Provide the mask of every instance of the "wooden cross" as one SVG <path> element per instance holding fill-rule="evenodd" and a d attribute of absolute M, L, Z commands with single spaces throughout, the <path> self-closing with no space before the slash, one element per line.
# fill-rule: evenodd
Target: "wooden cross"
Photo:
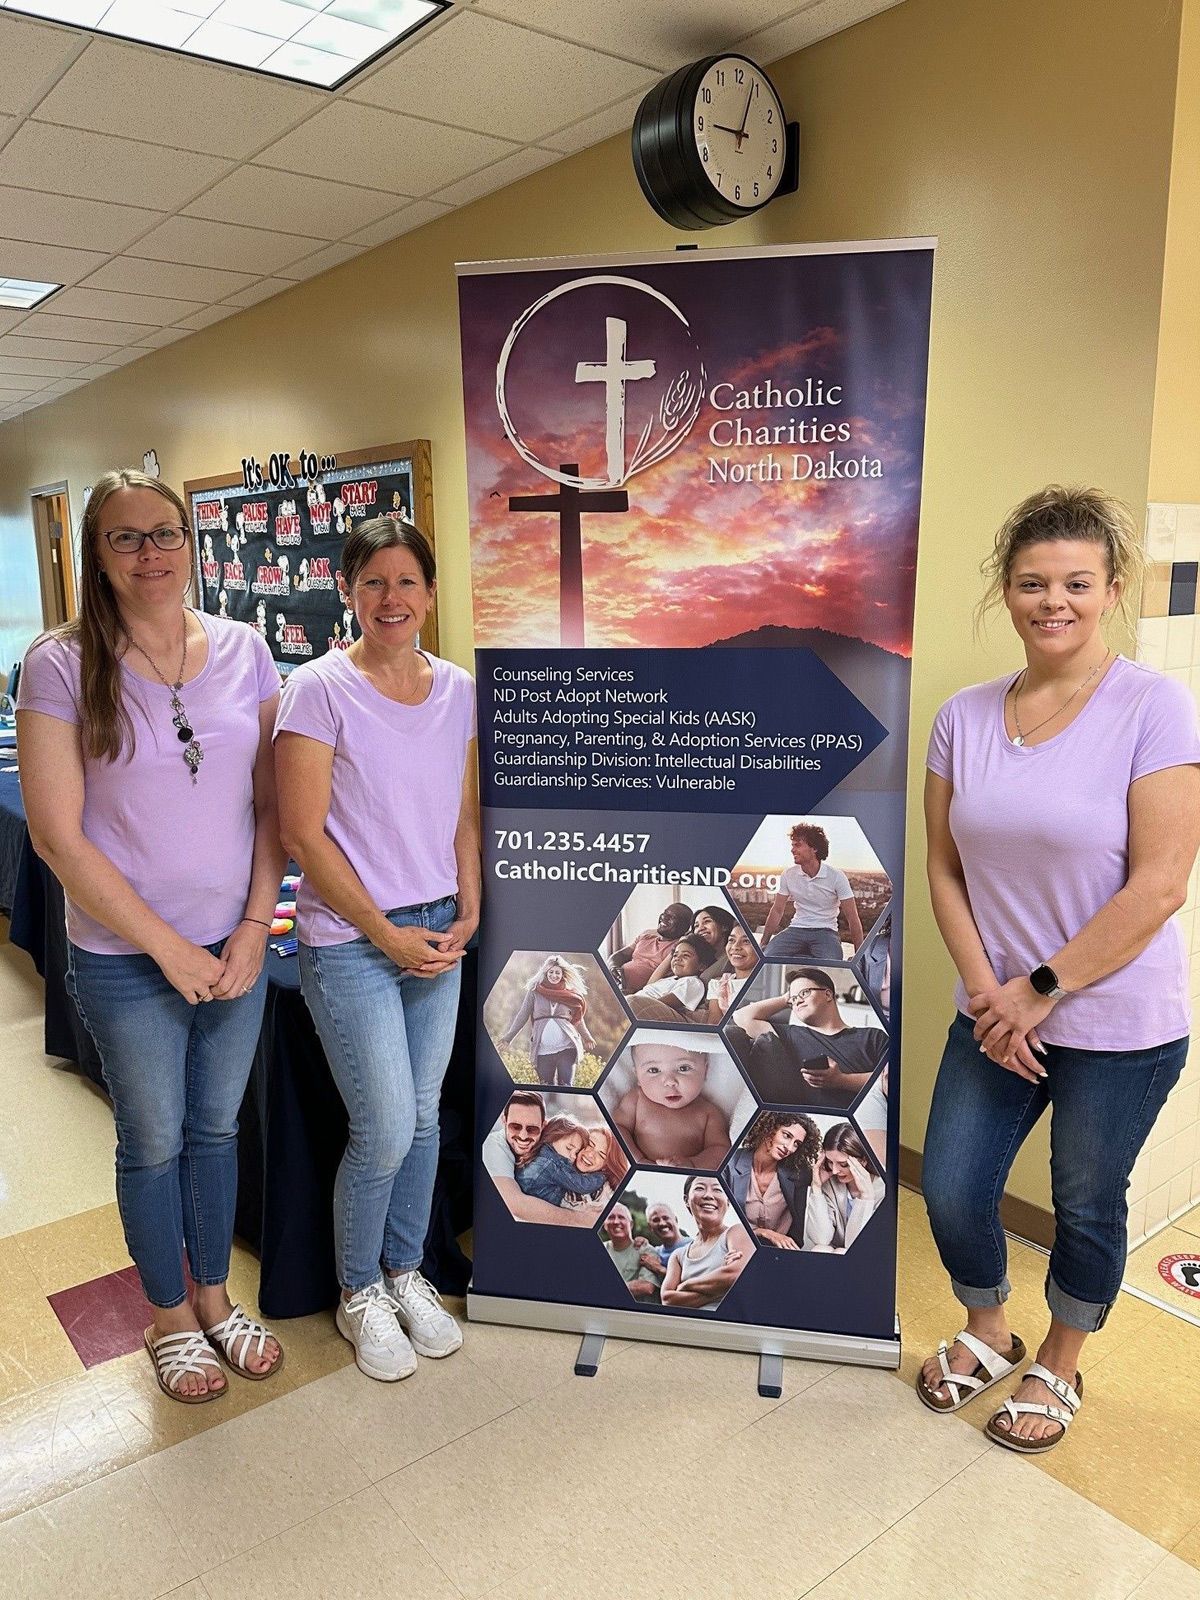
<path fill-rule="evenodd" d="M 586 512 L 615 513 L 629 511 L 628 493 L 624 490 L 582 490 L 564 483 L 555 494 L 510 496 L 509 511 L 558 512 L 560 528 L 560 644 L 565 647 L 582 647 L 585 642 L 584 606 L 581 535 L 581 514 Z M 558 471 L 565 476 L 579 477 L 578 463 L 561 464 Z"/>

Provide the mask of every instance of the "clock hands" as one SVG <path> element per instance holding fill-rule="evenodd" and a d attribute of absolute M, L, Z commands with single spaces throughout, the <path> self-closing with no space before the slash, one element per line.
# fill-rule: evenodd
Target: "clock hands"
<path fill-rule="evenodd" d="M 720 124 L 712 124 L 714 130 L 729 132 L 736 138 L 735 153 L 740 153 L 743 141 L 749 136 L 746 129 L 749 112 L 754 96 L 754 85 L 749 93 L 740 126 L 736 129 Z"/>

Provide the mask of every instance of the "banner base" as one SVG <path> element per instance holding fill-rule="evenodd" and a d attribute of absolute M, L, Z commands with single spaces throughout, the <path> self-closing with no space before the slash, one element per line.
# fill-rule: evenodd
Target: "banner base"
<path fill-rule="evenodd" d="M 659 1314 L 519 1299 L 482 1294 L 469 1289 L 466 1298 L 468 1320 L 586 1335 L 597 1335 L 765 1355 L 893 1369 L 899 1367 L 901 1351 L 898 1319 L 894 1338 L 871 1338 L 737 1323 L 673 1317 Z"/>

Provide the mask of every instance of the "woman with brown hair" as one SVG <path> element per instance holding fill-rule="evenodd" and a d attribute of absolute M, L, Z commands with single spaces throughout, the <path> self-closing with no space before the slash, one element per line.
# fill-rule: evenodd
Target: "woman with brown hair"
<path fill-rule="evenodd" d="M 833 1125 L 825 1132 L 820 1153 L 813 1167 L 806 1207 L 804 1250 L 843 1253 L 853 1245 L 885 1197 L 885 1182 L 874 1170 L 865 1144 L 851 1123 L 843 1121 Z"/>
<path fill-rule="evenodd" d="M 278 841 L 270 740 L 280 683 L 267 646 L 248 625 L 199 613 L 187 606 L 195 550 L 185 504 L 168 486 L 139 471 L 122 469 L 98 477 L 83 516 L 80 616 L 31 645 L 21 676 L 18 725 L 22 787 L 33 846 L 64 885 L 69 946 L 68 987 L 97 1046 L 117 1125 L 117 1194 L 126 1240 L 154 1314 L 146 1339 L 163 1392 L 187 1404 L 212 1400 L 226 1387 L 214 1345 L 234 1371 L 259 1380 L 279 1368 L 283 1355 L 276 1341 L 226 1295 L 237 1183 L 236 1119 L 258 1040 L 266 987 L 262 960 L 285 859 Z M 189 1304 L 183 1267 L 184 1247 L 196 1294 Z"/>
<path fill-rule="evenodd" d="M 725 1170 L 730 1191 L 760 1241 L 777 1248 L 796 1250 L 803 1248 L 806 1202 L 814 1165 L 822 1152 L 820 1128 L 809 1116 L 799 1112 L 762 1112 L 751 1124 Z"/>

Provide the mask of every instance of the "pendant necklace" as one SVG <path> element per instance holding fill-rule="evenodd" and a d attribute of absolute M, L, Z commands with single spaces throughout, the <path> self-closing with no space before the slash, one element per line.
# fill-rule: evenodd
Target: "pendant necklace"
<path fill-rule="evenodd" d="M 203 759 L 204 752 L 197 739 L 180 697 L 188 650 L 187 627 L 185 614 L 184 641 L 182 655 L 175 683 L 169 682 L 155 661 L 143 647 L 130 637 L 130 643 L 147 661 L 159 679 L 171 693 L 172 720 L 179 742 L 184 744 L 183 757 L 191 773 L 193 784 L 197 781 L 198 768 Z"/>
<path fill-rule="evenodd" d="M 1088 685 L 1097 675 L 1110 659 L 1112 652 L 1108 649 L 1103 659 L 1098 663 L 1070 696 L 1049 716 L 1028 730 L 1022 730 L 1019 720 L 1018 705 L 1019 695 L 1024 685 L 1028 669 L 1023 669 L 1013 694 L 1013 716 L 1017 732 L 1012 741 L 1015 746 L 1024 747 L 1029 736 L 1037 731 L 1060 714 Z"/>

